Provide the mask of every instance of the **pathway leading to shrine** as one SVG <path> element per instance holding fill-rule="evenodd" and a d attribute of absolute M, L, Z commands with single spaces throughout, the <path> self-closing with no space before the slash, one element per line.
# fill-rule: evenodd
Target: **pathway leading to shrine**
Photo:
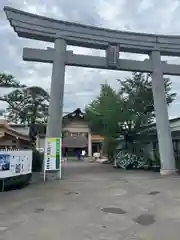
<path fill-rule="evenodd" d="M 156 173 L 140 171 L 123 171 L 114 169 L 110 166 L 95 163 L 71 161 L 67 163 L 64 174 L 65 178 L 60 182 L 55 180 L 44 183 L 42 182 L 36 182 L 24 189 L 8 192 L 0 193 L 0 239 L 27 240 L 38 239 L 85 240 L 91 239 L 96 240 L 102 240 L 109 239 L 113 240 L 150 239 L 168 239 L 179 240 L 180 232 L 179 224 L 180 224 L 180 177 L 163 177 Z"/>

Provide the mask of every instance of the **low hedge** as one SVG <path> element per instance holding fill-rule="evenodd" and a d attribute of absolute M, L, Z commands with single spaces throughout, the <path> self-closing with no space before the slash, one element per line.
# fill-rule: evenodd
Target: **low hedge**
<path fill-rule="evenodd" d="M 32 165 L 32 172 L 38 172 L 42 171 L 44 157 L 44 153 L 39 152 L 38 150 L 34 150 L 33 152 Z"/>

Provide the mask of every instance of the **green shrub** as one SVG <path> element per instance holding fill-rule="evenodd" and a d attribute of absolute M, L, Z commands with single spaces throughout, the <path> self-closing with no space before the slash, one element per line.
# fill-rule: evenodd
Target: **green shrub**
<path fill-rule="evenodd" d="M 114 161 L 114 154 L 115 154 L 118 143 L 118 142 L 115 138 L 108 136 L 108 137 L 106 136 L 104 140 L 104 151 L 106 155 L 107 156 L 109 161 L 112 162 Z"/>
<path fill-rule="evenodd" d="M 154 151 L 154 158 L 153 165 L 157 166 L 161 166 L 160 156 L 159 151 L 155 150 Z"/>
<path fill-rule="evenodd" d="M 40 153 L 39 151 L 35 150 L 33 152 L 32 167 L 32 172 L 40 172 L 42 169 L 44 157 L 44 153 Z"/>

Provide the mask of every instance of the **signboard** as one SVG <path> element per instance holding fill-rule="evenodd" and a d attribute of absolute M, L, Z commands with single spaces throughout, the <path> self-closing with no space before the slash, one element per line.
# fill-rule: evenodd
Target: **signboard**
<path fill-rule="evenodd" d="M 54 170 L 60 170 L 61 158 L 61 138 L 47 138 L 45 144 L 45 154 L 44 169 L 45 171 Z"/>
<path fill-rule="evenodd" d="M 28 174 L 32 172 L 32 151 L 30 150 L 19 151 L 14 150 L 16 151 L 0 151 L 0 179 L 2 179 L 16 176 L 20 175 L 24 175 Z"/>
<path fill-rule="evenodd" d="M 108 67 L 112 67 L 116 68 L 118 66 L 119 60 L 119 53 L 120 49 L 118 44 L 116 45 L 109 45 L 106 51 L 106 55 L 107 63 Z"/>

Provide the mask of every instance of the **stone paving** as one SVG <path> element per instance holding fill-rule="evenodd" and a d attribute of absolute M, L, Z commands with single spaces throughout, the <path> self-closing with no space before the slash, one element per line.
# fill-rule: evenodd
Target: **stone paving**
<path fill-rule="evenodd" d="M 180 177 L 162 177 L 157 173 L 141 171 L 123 171 L 118 169 L 114 169 L 110 166 L 96 163 L 82 162 L 66 162 L 64 173 L 64 180 L 60 181 L 55 180 L 51 180 L 45 183 L 39 181 L 35 181 L 29 186 L 24 189 L 0 193 L 0 239 L 9 240 L 51 239 L 56 240 L 121 240 L 142 239 L 152 240 L 180 240 Z"/>

